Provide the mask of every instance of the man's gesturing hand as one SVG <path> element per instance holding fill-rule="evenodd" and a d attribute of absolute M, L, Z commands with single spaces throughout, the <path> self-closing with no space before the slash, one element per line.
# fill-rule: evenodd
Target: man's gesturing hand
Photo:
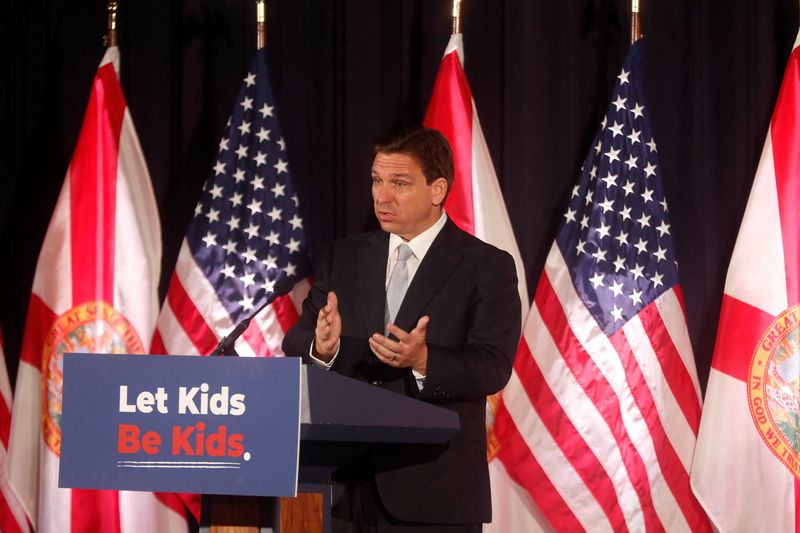
<path fill-rule="evenodd" d="M 378 333 L 373 334 L 369 341 L 371 349 L 376 356 L 385 364 L 399 368 L 409 367 L 423 375 L 427 375 L 427 366 L 428 350 L 426 342 L 426 331 L 429 320 L 429 316 L 423 316 L 418 322 L 415 328 L 409 332 L 404 331 L 393 324 L 388 325 L 388 331 L 396 337 L 399 341 L 394 341 Z"/>
<path fill-rule="evenodd" d="M 338 300 L 336 294 L 332 291 L 327 294 L 327 303 L 320 311 L 317 318 L 313 351 L 315 357 L 326 362 L 330 361 L 337 352 L 342 328 L 341 317 L 338 310 Z"/>

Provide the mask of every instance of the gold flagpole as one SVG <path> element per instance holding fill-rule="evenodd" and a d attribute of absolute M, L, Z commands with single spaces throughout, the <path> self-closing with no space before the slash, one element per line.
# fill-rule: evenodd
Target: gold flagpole
<path fill-rule="evenodd" d="M 104 43 L 106 47 L 112 47 L 117 46 L 116 17 L 117 19 L 118 2 L 115 0 L 109 0 L 107 4 L 108 19 L 107 20 L 108 27 L 107 28 L 107 33 L 104 38 Z"/>
<path fill-rule="evenodd" d="M 257 48 L 260 49 L 265 47 L 266 43 L 266 28 L 265 24 L 266 20 L 266 15 L 265 0 L 256 0 L 257 14 Z"/>
<path fill-rule="evenodd" d="M 639 6 L 639 0 L 632 0 L 631 9 L 631 44 L 632 44 L 641 37 L 640 11 Z"/>
<path fill-rule="evenodd" d="M 452 23 L 452 34 L 461 34 L 461 0 L 453 0 Z"/>

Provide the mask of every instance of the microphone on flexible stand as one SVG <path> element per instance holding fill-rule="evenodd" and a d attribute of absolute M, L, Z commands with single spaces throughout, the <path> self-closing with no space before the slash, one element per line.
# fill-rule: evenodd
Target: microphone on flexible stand
<path fill-rule="evenodd" d="M 266 307 L 277 299 L 277 298 L 286 294 L 290 291 L 294 284 L 291 276 L 283 276 L 277 281 L 272 293 L 262 305 L 252 313 L 237 324 L 235 328 L 227 335 L 222 337 L 214 351 L 209 354 L 211 356 L 217 356 L 221 355 L 230 356 L 239 356 L 235 349 L 234 345 L 236 341 L 244 332 L 249 326 L 252 319 Z"/>

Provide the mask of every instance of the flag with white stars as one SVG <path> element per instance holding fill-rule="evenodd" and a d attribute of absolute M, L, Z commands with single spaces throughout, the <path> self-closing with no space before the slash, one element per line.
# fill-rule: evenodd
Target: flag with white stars
<path fill-rule="evenodd" d="M 657 149 L 649 123 L 644 114 L 643 96 L 630 81 L 632 72 L 624 68 L 619 75 L 614 96 L 583 165 L 578 182 L 573 188 L 570 201 L 556 240 L 576 289 L 586 307 L 606 334 L 611 335 L 660 295 L 678 283 L 678 266 L 675 256 Z"/>
<path fill-rule="evenodd" d="M 308 289 L 310 269 L 303 223 L 287 159 L 286 148 L 268 78 L 266 52 L 262 49 L 257 52 L 244 79 L 210 173 L 194 211 L 194 215 L 182 246 L 167 298 L 161 313 L 154 351 L 207 354 L 214 349 L 219 339 L 269 299 L 278 297 L 268 308 L 258 314 L 235 346 L 240 355 L 278 355 L 284 332 L 296 321 L 298 306 Z"/>
<path fill-rule="evenodd" d="M 608 110 L 585 160 L 539 282 L 515 361 L 515 371 L 503 395 L 503 406 L 493 427 L 503 442 L 500 453 L 511 477 L 526 489 L 556 530 L 671 531 L 678 530 L 709 531 L 709 521 L 690 490 L 689 473 L 701 409 L 700 390 L 684 316 L 674 247 L 656 142 L 649 122 L 642 75 L 642 40 L 633 45 L 617 78 Z"/>

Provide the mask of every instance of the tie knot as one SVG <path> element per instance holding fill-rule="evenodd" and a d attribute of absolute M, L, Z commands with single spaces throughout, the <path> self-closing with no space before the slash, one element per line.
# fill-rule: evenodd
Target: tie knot
<path fill-rule="evenodd" d="M 405 262 L 414 255 L 410 247 L 406 244 L 401 244 L 398 248 L 398 261 Z"/>

